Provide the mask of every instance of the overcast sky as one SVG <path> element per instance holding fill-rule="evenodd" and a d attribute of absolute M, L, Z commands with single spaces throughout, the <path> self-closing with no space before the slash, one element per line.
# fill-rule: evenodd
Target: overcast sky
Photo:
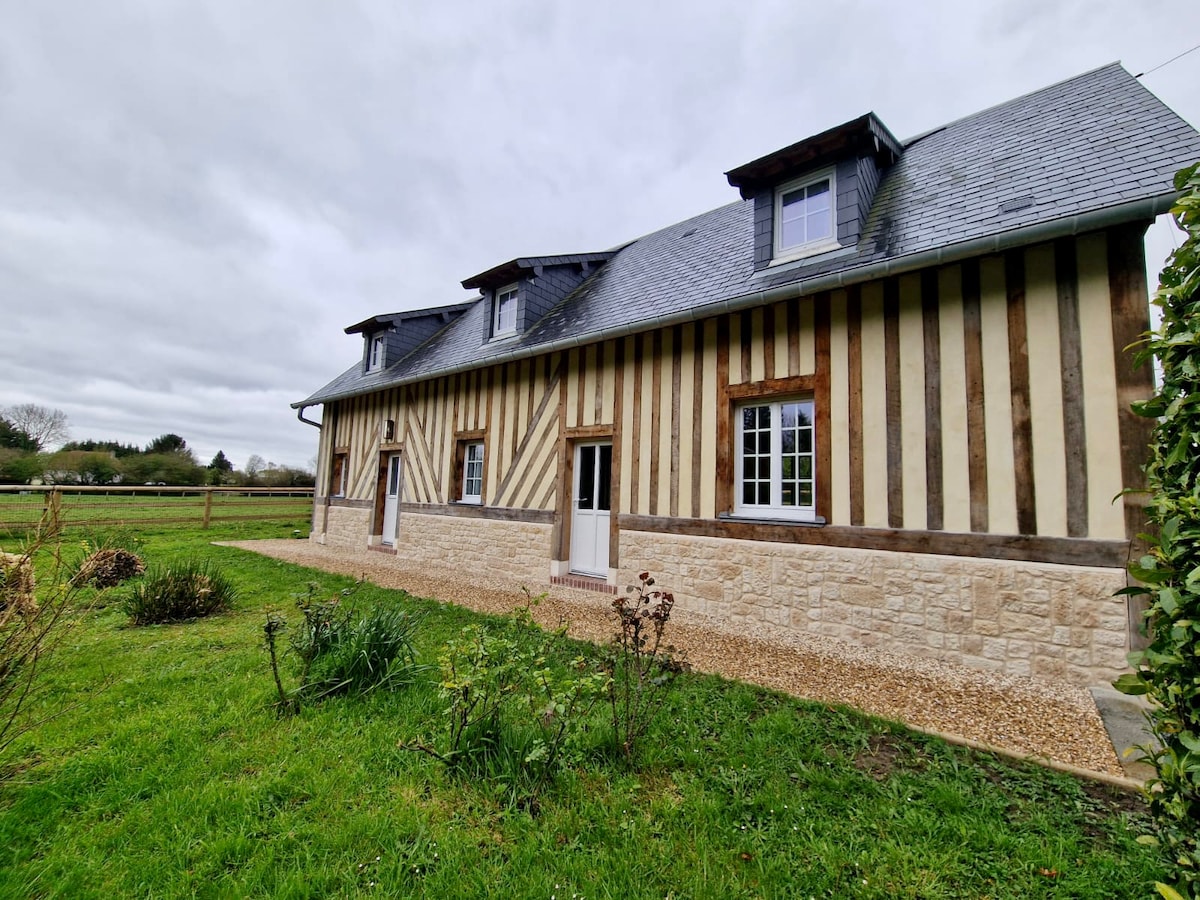
<path fill-rule="evenodd" d="M 514 256 L 601 250 L 738 198 L 723 171 L 871 110 L 901 139 L 1117 59 L 1136 75 L 1200 43 L 1200 4 L 1193 1 L 866 3 L 734 0 L 602 2 L 266 0 L 218 2 L 0 0 L 0 407 L 29 401 L 66 411 L 73 436 L 144 444 L 165 431 L 181 434 L 205 463 L 221 448 L 240 468 L 253 452 L 282 465 L 308 465 L 318 436 L 288 408 L 358 360 L 362 341 L 341 329 L 370 315 L 469 300 L 459 281 Z M 1144 84 L 1193 125 L 1200 123 L 1200 50 L 1144 77 Z M 1171 237 L 1157 234 L 1151 252 L 1164 256 Z"/>

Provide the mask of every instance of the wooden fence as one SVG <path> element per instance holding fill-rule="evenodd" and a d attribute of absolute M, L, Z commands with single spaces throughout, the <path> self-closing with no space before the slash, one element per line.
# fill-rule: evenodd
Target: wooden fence
<path fill-rule="evenodd" d="M 189 487 L 148 486 L 131 487 L 113 486 L 100 487 L 0 485 L 0 532 L 18 532 L 30 530 L 43 522 L 62 528 L 180 524 L 208 528 L 215 522 L 308 520 L 311 516 L 313 488 Z"/>

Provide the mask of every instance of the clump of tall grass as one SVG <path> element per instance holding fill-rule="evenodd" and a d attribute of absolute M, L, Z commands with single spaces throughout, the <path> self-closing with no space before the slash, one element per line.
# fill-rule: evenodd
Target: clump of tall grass
<path fill-rule="evenodd" d="M 314 600 L 311 594 L 297 602 L 303 621 L 291 632 L 290 651 L 299 659 L 300 669 L 297 687 L 288 692 L 284 687 L 279 672 L 277 640 L 288 623 L 275 613 L 268 616 L 264 631 L 282 712 L 295 712 L 302 702 L 315 701 L 338 694 L 364 694 L 377 689 L 390 690 L 413 681 L 419 671 L 413 640 L 422 620 L 398 606 L 382 603 L 360 604 L 345 602 L 353 590 L 328 600 Z"/>
<path fill-rule="evenodd" d="M 228 609 L 236 596 L 236 591 L 232 584 L 216 567 L 205 561 L 187 560 L 173 565 L 152 567 L 140 583 L 136 584 L 123 599 L 122 605 L 134 625 L 143 625 L 185 621 L 204 617 Z"/>

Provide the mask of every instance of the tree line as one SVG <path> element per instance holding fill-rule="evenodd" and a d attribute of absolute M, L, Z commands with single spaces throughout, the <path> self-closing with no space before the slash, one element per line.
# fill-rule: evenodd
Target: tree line
<path fill-rule="evenodd" d="M 16 484 L 41 483 L 80 485 L 147 484 L 293 487 L 314 485 L 314 475 L 308 470 L 272 464 L 255 453 L 240 470 L 220 450 L 206 466 L 199 461 L 183 437 L 173 433 L 162 434 L 143 447 L 114 441 L 94 440 L 70 441 L 66 414 L 30 403 L 0 409 L 0 483 Z M 58 451 L 48 449 L 60 444 Z"/>

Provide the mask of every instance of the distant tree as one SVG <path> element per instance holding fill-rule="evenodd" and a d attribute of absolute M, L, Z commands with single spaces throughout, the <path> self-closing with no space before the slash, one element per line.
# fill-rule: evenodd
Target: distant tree
<path fill-rule="evenodd" d="M 121 461 L 126 481 L 137 484 L 197 485 L 205 483 L 208 472 L 205 467 L 197 465 L 190 451 L 162 453 L 145 453 Z"/>
<path fill-rule="evenodd" d="M 0 447 L 7 448 L 23 452 L 36 452 L 38 448 L 37 443 L 24 431 L 16 426 L 5 418 L 0 415 Z"/>
<path fill-rule="evenodd" d="M 89 439 L 81 441 L 69 441 L 61 446 L 60 450 L 65 451 L 73 450 L 109 452 L 120 458 L 136 455 L 142 452 L 138 446 L 133 444 L 124 444 L 114 441 L 98 441 Z"/>
<path fill-rule="evenodd" d="M 57 445 L 66 441 L 69 435 L 66 415 L 62 410 L 49 408 L 35 404 L 29 403 L 16 405 L 0 411 L 3 415 L 14 427 L 23 432 L 36 443 L 36 449 L 40 451 L 51 445 Z"/>
<path fill-rule="evenodd" d="M 262 485 L 270 487 L 306 487 L 315 485 L 315 475 L 308 470 L 277 465 L 273 463 L 267 463 L 266 467 L 259 475 Z"/>
<path fill-rule="evenodd" d="M 188 450 L 186 440 L 174 433 L 168 433 L 156 438 L 147 445 L 144 452 L 148 454 L 179 453 Z"/>
<path fill-rule="evenodd" d="M 208 467 L 210 475 L 210 483 L 214 485 L 224 484 L 226 479 L 233 470 L 233 465 L 220 449 L 217 453 L 213 458 Z"/>
<path fill-rule="evenodd" d="M 43 457 L 37 454 L 4 447 L 0 447 L 0 483 L 7 484 L 27 484 L 32 479 L 43 474 Z"/>
<path fill-rule="evenodd" d="M 244 469 L 245 479 L 247 485 L 256 485 L 259 474 L 265 470 L 267 463 L 259 454 L 253 454 L 248 460 Z"/>
<path fill-rule="evenodd" d="M 233 465 L 224 454 L 222 450 L 218 450 L 217 454 L 213 458 L 208 468 L 224 473 L 227 473 L 233 470 Z"/>
<path fill-rule="evenodd" d="M 64 484 L 95 485 L 109 485 L 121 479 L 121 467 L 114 455 L 108 452 L 91 452 L 79 450 L 68 450 L 55 453 L 46 458 L 43 464 L 44 471 L 55 483 Z"/>

